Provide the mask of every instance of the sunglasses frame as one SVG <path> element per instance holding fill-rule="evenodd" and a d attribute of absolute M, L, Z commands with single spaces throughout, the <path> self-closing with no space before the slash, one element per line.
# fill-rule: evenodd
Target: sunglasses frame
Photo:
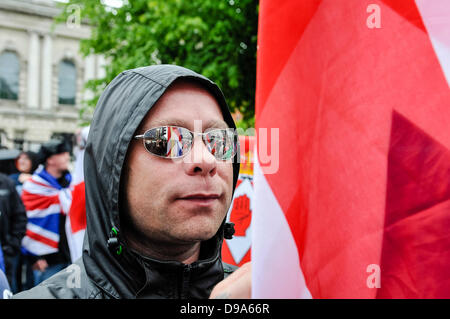
<path fill-rule="evenodd" d="M 133 139 L 142 139 L 143 141 L 144 147 L 147 152 L 153 155 L 161 158 L 170 159 L 177 159 L 184 158 L 192 149 L 193 144 L 196 137 L 201 136 L 203 142 L 207 148 L 210 153 L 218 160 L 225 161 L 231 160 L 235 156 L 237 152 L 237 148 L 238 140 L 237 135 L 233 128 L 219 129 L 212 129 L 203 133 L 193 132 L 186 128 L 180 126 L 170 125 L 160 126 L 151 128 L 147 130 L 142 134 L 134 136 Z M 146 133 L 152 130 L 162 128 L 170 128 L 168 127 L 180 128 L 189 132 L 191 136 L 191 142 L 188 151 L 184 154 L 180 156 L 170 157 L 160 155 L 153 153 L 147 149 L 145 144 L 146 136 L 145 138 Z M 234 145 L 232 146 L 233 150 L 232 154 L 229 158 L 223 159 L 217 157 L 209 150 L 206 138 L 207 135 L 215 131 L 234 131 L 232 133 Z"/>

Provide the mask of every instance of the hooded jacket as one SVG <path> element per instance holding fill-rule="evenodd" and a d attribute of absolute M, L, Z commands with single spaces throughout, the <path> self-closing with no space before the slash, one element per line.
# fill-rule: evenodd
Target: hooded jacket
<path fill-rule="evenodd" d="M 208 79 L 188 69 L 172 65 L 158 65 L 124 71 L 109 84 L 99 99 L 91 124 L 85 153 L 84 164 L 86 195 L 87 228 L 84 240 L 82 258 L 33 289 L 17 294 L 15 298 L 187 298 L 208 298 L 213 287 L 236 268 L 223 263 L 221 259 L 221 247 L 227 228 L 224 220 L 215 236 L 202 243 L 200 260 L 188 265 L 175 261 L 160 261 L 141 255 L 126 245 L 122 240 L 119 209 L 120 205 L 120 186 L 121 174 L 129 144 L 142 120 L 172 83 L 178 79 L 186 79 L 200 84 L 215 97 L 221 109 L 225 122 L 233 129 L 235 125 L 224 97 L 217 85 Z M 239 172 L 239 150 L 233 160 L 233 192 L 235 188 Z"/>
<path fill-rule="evenodd" d="M 14 258 L 19 254 L 20 250 L 21 242 L 26 230 L 27 218 L 24 206 L 17 192 L 13 181 L 6 175 L 0 172 L 0 249 L 2 249 L 7 276 L 11 282 L 13 270 Z"/>

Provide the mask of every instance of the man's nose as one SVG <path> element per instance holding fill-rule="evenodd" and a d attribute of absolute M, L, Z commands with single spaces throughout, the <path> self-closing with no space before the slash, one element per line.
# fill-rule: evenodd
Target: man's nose
<path fill-rule="evenodd" d="M 206 175 L 214 176 L 217 171 L 217 162 L 214 156 L 207 148 L 201 137 L 202 136 L 196 136 L 193 142 L 192 148 L 188 155 L 184 159 L 188 175 L 199 175 L 208 176 Z"/>

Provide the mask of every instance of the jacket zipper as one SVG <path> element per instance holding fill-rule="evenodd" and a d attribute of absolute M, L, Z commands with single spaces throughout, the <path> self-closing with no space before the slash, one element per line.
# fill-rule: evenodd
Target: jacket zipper
<path fill-rule="evenodd" d="M 180 297 L 181 299 L 185 299 L 189 298 L 189 283 L 192 266 L 190 265 L 184 265 L 182 273 L 181 288 L 180 293 Z"/>

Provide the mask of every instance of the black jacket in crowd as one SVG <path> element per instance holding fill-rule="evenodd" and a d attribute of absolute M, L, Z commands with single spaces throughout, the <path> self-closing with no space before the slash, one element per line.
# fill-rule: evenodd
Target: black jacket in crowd
<path fill-rule="evenodd" d="M 84 165 L 86 193 L 87 228 L 84 240 L 83 256 L 79 260 L 33 289 L 17 294 L 14 298 L 88 298 L 92 299 L 111 298 L 208 298 L 213 287 L 236 268 L 223 263 L 221 257 L 221 249 L 226 227 L 225 220 L 214 237 L 202 243 L 200 260 L 188 265 L 175 261 L 160 261 L 139 254 L 126 245 L 121 238 L 121 225 L 119 210 L 120 201 L 119 191 L 121 173 L 129 144 L 142 120 L 152 107 L 174 81 L 181 78 L 187 79 L 200 83 L 215 96 L 221 108 L 225 120 L 231 128 L 236 128 L 223 95 L 218 86 L 206 78 L 184 68 L 170 65 L 159 65 L 124 71 L 110 83 L 101 96 L 97 105 L 91 125 L 85 154 Z M 235 188 L 239 172 L 239 150 L 233 162 L 234 180 L 233 190 Z M 112 231 L 113 226 L 117 232 Z"/>
<path fill-rule="evenodd" d="M 24 206 L 21 199 L 16 190 L 14 181 L 4 174 L 0 172 L 0 242 L 3 251 L 4 257 L 6 274 L 9 280 L 11 280 L 10 275 L 11 275 L 12 259 L 20 253 L 21 241 L 26 231 L 27 218 Z"/>

